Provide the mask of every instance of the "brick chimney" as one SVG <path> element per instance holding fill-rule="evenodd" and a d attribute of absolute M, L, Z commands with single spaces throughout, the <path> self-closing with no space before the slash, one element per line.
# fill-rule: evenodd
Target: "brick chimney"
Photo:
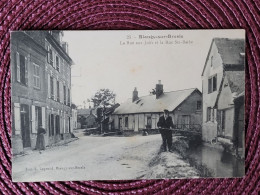
<path fill-rule="evenodd" d="M 158 99 L 163 93 L 163 85 L 161 83 L 161 79 L 160 81 L 159 79 L 158 84 L 156 84 L 156 91 L 155 89 L 156 93 L 156 99 Z"/>
<path fill-rule="evenodd" d="M 132 102 L 136 101 L 138 98 L 138 92 L 136 87 L 135 86 L 132 97 Z"/>

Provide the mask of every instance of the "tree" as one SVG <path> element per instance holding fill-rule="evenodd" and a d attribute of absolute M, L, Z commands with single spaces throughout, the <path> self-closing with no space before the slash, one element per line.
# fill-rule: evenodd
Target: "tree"
<path fill-rule="evenodd" d="M 116 94 L 114 94 L 111 90 L 107 89 L 101 89 L 95 93 L 94 97 L 91 98 L 91 102 L 95 103 L 94 104 L 94 107 L 100 107 L 104 108 L 109 107 L 115 104 L 115 100 Z"/>
<path fill-rule="evenodd" d="M 103 126 L 102 122 L 105 118 L 105 113 L 104 115 L 105 110 L 115 104 L 115 100 L 116 94 L 114 94 L 111 90 L 107 89 L 101 89 L 95 93 L 94 97 L 91 98 L 91 102 L 93 102 L 94 106 L 95 107 L 99 107 L 99 110 L 101 110 L 102 114 L 98 114 L 97 122 L 99 122 L 101 126 L 101 134 L 103 131 Z"/>

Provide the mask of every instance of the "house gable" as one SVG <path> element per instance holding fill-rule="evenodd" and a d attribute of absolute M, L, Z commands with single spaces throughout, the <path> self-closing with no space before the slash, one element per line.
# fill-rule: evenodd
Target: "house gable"
<path fill-rule="evenodd" d="M 220 110 L 228 108 L 233 107 L 233 99 L 232 94 L 229 83 L 226 75 L 223 80 L 223 83 L 220 90 L 219 95 L 216 101 L 217 110 L 218 109 Z"/>

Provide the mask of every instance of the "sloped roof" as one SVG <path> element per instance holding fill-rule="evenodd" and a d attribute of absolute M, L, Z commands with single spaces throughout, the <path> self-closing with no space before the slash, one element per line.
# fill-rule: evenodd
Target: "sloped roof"
<path fill-rule="evenodd" d="M 214 38 L 215 43 L 218 49 L 218 51 L 221 56 L 222 60 L 224 64 L 235 64 L 239 65 L 240 64 L 244 64 L 244 59 L 241 54 L 241 53 L 245 53 L 245 40 L 243 39 L 237 39 L 219 38 Z"/>
<path fill-rule="evenodd" d="M 115 110 L 113 114 L 117 114 L 138 113 L 154 113 L 163 112 L 164 109 L 169 109 L 167 110 L 172 111 L 174 110 L 185 100 L 195 91 L 198 91 L 201 95 L 201 92 L 196 88 L 191 88 L 193 89 L 178 90 L 180 91 L 165 92 L 157 99 L 156 100 L 156 95 L 150 95 L 141 97 L 137 100 L 133 102 L 132 103 L 132 99 L 128 99 L 128 101 L 122 104 L 117 108 Z"/>
<path fill-rule="evenodd" d="M 230 65 L 244 65 L 244 56 L 243 58 L 245 51 L 245 39 L 239 39 L 219 38 L 213 38 L 205 63 L 202 73 L 202 75 L 203 75 L 210 55 L 213 43 L 215 43 L 219 53 L 222 59 L 223 63 L 223 64 Z"/>
<path fill-rule="evenodd" d="M 226 73 L 225 73 L 228 80 L 229 85 L 232 93 L 235 93 L 240 94 L 244 92 L 245 90 L 245 72 L 243 71 L 226 71 Z"/>
<path fill-rule="evenodd" d="M 91 110 L 93 110 L 93 108 L 89 108 L 91 109 L 78 109 L 78 111 L 77 109 L 78 115 L 89 115 Z"/>

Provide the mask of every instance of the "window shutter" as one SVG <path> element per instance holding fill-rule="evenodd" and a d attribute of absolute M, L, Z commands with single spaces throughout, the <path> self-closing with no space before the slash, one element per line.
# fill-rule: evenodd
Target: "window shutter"
<path fill-rule="evenodd" d="M 53 66 L 56 70 L 56 54 L 53 54 Z"/>
<path fill-rule="evenodd" d="M 20 56 L 18 52 L 16 52 L 16 78 L 19 83 L 20 81 Z"/>
<path fill-rule="evenodd" d="M 32 112 L 31 116 L 32 128 L 32 133 L 37 133 L 36 125 L 36 121 L 35 117 L 36 117 L 35 111 L 35 107 L 33 104 L 31 107 L 31 114 Z"/>
<path fill-rule="evenodd" d="M 15 131 L 15 135 L 20 135 L 21 131 L 21 127 L 20 114 L 20 104 L 18 103 L 14 103 L 14 117 Z"/>
<path fill-rule="evenodd" d="M 25 57 L 25 84 L 28 85 L 28 66 L 29 62 L 28 57 Z"/>
<path fill-rule="evenodd" d="M 53 78 L 53 82 L 54 94 L 54 100 L 57 100 L 57 82 L 55 78 Z"/>
<path fill-rule="evenodd" d="M 47 46 L 47 52 L 48 50 L 47 58 L 47 62 L 50 63 L 50 46 Z"/>
<path fill-rule="evenodd" d="M 45 124 L 46 125 L 45 110 L 45 107 L 40 108 L 42 109 L 42 127 L 45 128 L 46 128 Z"/>
<path fill-rule="evenodd" d="M 64 99 L 63 95 L 62 91 L 63 93 L 63 87 L 62 82 L 59 82 L 59 84 L 60 88 L 59 86 L 60 100 L 61 104 L 63 101 L 63 97 Z"/>
<path fill-rule="evenodd" d="M 51 98 L 51 76 L 52 75 L 48 74 L 48 97 Z"/>

